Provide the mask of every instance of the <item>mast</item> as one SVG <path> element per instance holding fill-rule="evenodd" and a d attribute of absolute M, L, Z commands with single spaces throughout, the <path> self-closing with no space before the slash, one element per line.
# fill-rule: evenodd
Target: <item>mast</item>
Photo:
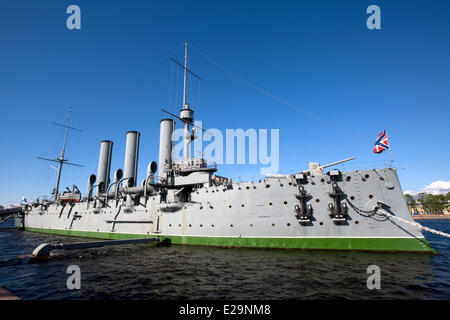
<path fill-rule="evenodd" d="M 62 169 L 62 166 L 64 161 L 64 157 L 66 145 L 68 135 L 69 123 L 70 125 L 71 108 L 69 108 L 68 116 L 66 122 L 65 129 L 65 133 L 63 146 L 60 157 L 57 159 L 59 162 L 58 172 L 54 194 L 55 196 L 55 200 L 57 200 L 58 193 L 59 189 L 60 178 Z"/>
<path fill-rule="evenodd" d="M 190 143 L 189 122 L 190 121 L 186 121 L 185 123 L 184 121 L 184 136 L 183 155 L 183 159 L 187 161 L 190 157 L 189 147 Z M 183 98 L 183 110 L 189 110 L 189 106 L 186 102 L 187 80 L 187 59 L 188 45 L 186 40 L 185 43 L 185 47 L 184 68 L 184 77 Z M 193 120 L 192 118 L 191 121 Z"/>
<path fill-rule="evenodd" d="M 184 79 L 183 96 L 183 108 L 186 108 L 186 94 L 187 76 L 187 59 L 188 45 L 186 40 L 185 42 L 185 48 L 184 65 Z"/>
<path fill-rule="evenodd" d="M 390 144 L 390 142 L 388 146 L 390 161 L 390 167 L 394 168 L 394 160 L 393 160 L 391 148 Z M 386 133 L 386 137 L 387 135 L 386 126 L 384 126 L 384 130 Z"/>
<path fill-rule="evenodd" d="M 38 159 L 43 160 L 55 162 L 59 163 L 57 176 L 56 183 L 54 191 L 54 200 L 57 201 L 59 189 L 60 180 L 62 169 L 63 164 L 73 165 L 74 166 L 83 167 L 83 165 L 72 163 L 67 162 L 68 160 L 64 158 L 67 141 L 68 135 L 68 129 L 71 129 L 82 132 L 80 131 L 82 130 L 71 127 L 70 126 L 70 120 L 72 108 L 69 108 L 69 110 L 65 125 L 63 124 L 53 122 L 52 125 L 53 124 L 64 127 L 65 129 L 65 133 L 63 147 L 61 151 L 60 157 L 55 159 L 51 159 L 39 157 L 37 157 Z"/>
<path fill-rule="evenodd" d="M 190 160 L 190 152 L 189 147 L 190 143 L 195 137 L 190 134 L 189 130 L 189 126 L 197 127 L 193 123 L 194 111 L 190 108 L 189 104 L 186 100 L 187 92 L 187 74 L 188 72 L 200 80 L 202 80 L 201 78 L 188 69 L 187 63 L 188 59 L 188 43 L 189 42 L 185 41 L 185 48 L 184 65 L 180 63 L 172 58 L 170 58 L 172 61 L 184 69 L 184 75 L 183 98 L 183 103 L 182 108 L 180 112 L 180 117 L 176 116 L 165 110 L 163 111 L 181 120 L 184 124 L 183 154 L 183 160 Z M 204 131 L 206 130 L 199 128 Z"/>

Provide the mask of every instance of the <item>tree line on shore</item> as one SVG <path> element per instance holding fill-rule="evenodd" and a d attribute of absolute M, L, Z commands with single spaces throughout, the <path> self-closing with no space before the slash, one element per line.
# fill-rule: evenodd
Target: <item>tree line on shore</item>
<path fill-rule="evenodd" d="M 413 196 L 409 194 L 405 194 L 405 196 L 408 206 L 413 207 L 422 205 L 425 212 L 432 214 L 443 214 L 445 209 L 450 210 L 450 191 L 446 195 L 440 194 L 436 195 L 432 194 L 429 194 L 422 192 L 413 197 Z"/>

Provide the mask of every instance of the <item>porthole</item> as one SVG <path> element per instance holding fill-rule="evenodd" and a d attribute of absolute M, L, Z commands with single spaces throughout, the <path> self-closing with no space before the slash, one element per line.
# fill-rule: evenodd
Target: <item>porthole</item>
<path fill-rule="evenodd" d="M 230 227 L 234 227 L 234 225 L 232 224 L 230 224 Z"/>
<path fill-rule="evenodd" d="M 350 197 L 351 200 L 355 200 L 355 197 L 353 196 Z"/>
<path fill-rule="evenodd" d="M 203 227 L 202 223 L 201 225 L 200 223 L 200 227 Z"/>
<path fill-rule="evenodd" d="M 269 205 L 272 206 L 272 202 L 269 202 Z"/>
<path fill-rule="evenodd" d="M 321 225 L 323 225 L 323 222 L 318 223 Z"/>
<path fill-rule="evenodd" d="M 284 204 L 287 205 L 289 203 L 286 201 L 284 201 Z"/>
<path fill-rule="evenodd" d="M 203 206 L 199 206 L 201 207 L 198 209 L 202 210 L 203 208 Z"/>
<path fill-rule="evenodd" d="M 318 203 L 320 202 L 320 199 L 317 198 L 315 201 Z"/>
<path fill-rule="evenodd" d="M 190 225 L 189 223 L 189 227 L 192 227 L 191 223 Z"/>
<path fill-rule="evenodd" d="M 291 186 L 294 184 L 291 182 L 287 183 Z"/>
<path fill-rule="evenodd" d="M 246 189 L 249 190 L 251 188 L 248 186 L 246 186 Z"/>
<path fill-rule="evenodd" d="M 230 206 L 229 204 L 229 208 L 232 208 L 231 204 Z"/>
<path fill-rule="evenodd" d="M 214 190 L 212 190 L 212 193 L 214 193 Z"/>
<path fill-rule="evenodd" d="M 270 188 L 270 185 L 268 184 L 267 183 L 265 187 L 267 188 Z"/>
<path fill-rule="evenodd" d="M 291 224 L 289 223 L 287 223 L 287 226 L 291 226 Z"/>
<path fill-rule="evenodd" d="M 272 227 L 275 227 L 275 225 L 276 224 L 272 223 Z"/>
<path fill-rule="evenodd" d="M 373 197 L 373 195 L 369 195 L 369 199 L 372 199 Z"/>
<path fill-rule="evenodd" d="M 181 227 L 181 224 L 179 224 L 179 227 Z"/>
<path fill-rule="evenodd" d="M 366 179 L 369 178 L 369 174 L 366 174 L 365 177 Z"/>
<path fill-rule="evenodd" d="M 251 224 L 250 223 L 250 227 L 253 227 L 255 225 Z"/>
<path fill-rule="evenodd" d="M 348 182 L 351 180 L 351 176 L 347 176 L 346 179 L 347 183 Z"/>
<path fill-rule="evenodd" d="M 241 207 L 244 207 L 244 204 L 242 204 Z"/>
<path fill-rule="evenodd" d="M 359 221 L 357 220 L 356 219 L 355 224 L 359 224 Z"/>
<path fill-rule="evenodd" d="M 322 177 L 320 181 L 323 183 L 325 182 L 325 179 L 323 178 Z"/>
<path fill-rule="evenodd" d="M 173 225 L 169 224 L 169 228 L 170 227 Z"/>
<path fill-rule="evenodd" d="M 212 224 L 211 227 L 214 227 L 214 224 Z"/>

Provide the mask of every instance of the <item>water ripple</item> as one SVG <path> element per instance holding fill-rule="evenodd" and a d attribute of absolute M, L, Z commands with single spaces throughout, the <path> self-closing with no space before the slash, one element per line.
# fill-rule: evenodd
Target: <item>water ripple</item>
<path fill-rule="evenodd" d="M 229 249 L 187 246 L 157 247 L 145 244 L 57 252 L 53 259 L 43 261 L 30 258 L 30 254 L 37 245 L 44 242 L 76 242 L 80 239 L 3 229 L 0 235 L 0 286 L 25 299 L 254 299 L 262 300 L 269 299 L 450 299 L 450 240 L 431 234 L 426 234 L 428 240 L 440 255 L 362 253 L 354 252 L 325 252 L 290 250 Z M 368 290 L 366 285 L 368 265 L 377 264 L 381 269 L 381 290 Z M 81 290 L 68 290 L 66 284 L 68 275 L 66 271 L 69 265 L 79 265 L 81 270 Z M 450 221 L 421 221 L 424 225 L 450 233 Z"/>

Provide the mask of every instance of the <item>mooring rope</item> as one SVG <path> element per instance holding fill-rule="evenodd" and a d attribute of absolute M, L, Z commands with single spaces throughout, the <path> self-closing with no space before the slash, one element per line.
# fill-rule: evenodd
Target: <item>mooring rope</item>
<path fill-rule="evenodd" d="M 378 208 L 378 212 L 387 216 L 390 218 L 394 218 L 395 219 L 414 226 L 419 228 L 421 230 L 429 232 L 435 234 L 445 237 L 450 238 L 450 234 L 445 233 L 431 228 L 425 227 L 418 223 L 408 221 L 402 218 L 395 216 L 391 214 L 385 210 L 380 208 Z"/>

